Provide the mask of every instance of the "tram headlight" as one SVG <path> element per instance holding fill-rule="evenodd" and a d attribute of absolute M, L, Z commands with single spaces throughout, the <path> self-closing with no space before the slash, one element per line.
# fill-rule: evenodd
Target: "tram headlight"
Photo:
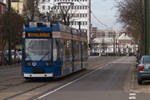
<path fill-rule="evenodd" d="M 45 64 L 46 66 L 50 66 L 52 64 L 50 62 L 46 62 Z"/>

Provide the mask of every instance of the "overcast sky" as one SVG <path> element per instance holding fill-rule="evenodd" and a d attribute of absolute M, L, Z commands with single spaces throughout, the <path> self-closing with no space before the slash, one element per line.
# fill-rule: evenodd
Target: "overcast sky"
<path fill-rule="evenodd" d="M 91 13 L 92 17 L 92 25 L 99 28 L 100 29 L 108 29 L 106 28 L 108 27 L 114 29 L 121 29 L 121 25 L 117 22 L 117 17 L 118 15 L 116 6 L 115 8 L 116 4 L 115 0 L 91 0 L 92 11 L 97 18 L 103 23 L 105 24 L 106 25 L 102 25 L 101 23 L 96 20 L 96 17 L 95 19 Z M 107 25 L 107 27 L 106 26 L 104 26 Z"/>

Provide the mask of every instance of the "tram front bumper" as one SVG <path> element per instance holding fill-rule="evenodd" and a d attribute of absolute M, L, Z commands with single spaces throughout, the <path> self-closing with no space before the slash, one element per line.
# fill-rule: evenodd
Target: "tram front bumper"
<path fill-rule="evenodd" d="M 49 73 L 39 74 L 25 73 L 22 75 L 26 78 L 36 77 L 34 78 L 38 77 L 36 78 L 49 77 L 53 77 L 53 73 Z"/>

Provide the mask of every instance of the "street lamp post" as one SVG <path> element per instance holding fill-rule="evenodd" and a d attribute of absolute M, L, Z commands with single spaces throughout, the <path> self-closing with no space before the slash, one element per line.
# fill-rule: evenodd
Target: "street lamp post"
<path fill-rule="evenodd" d="M 113 33 L 113 52 L 115 55 L 116 51 L 115 53 L 116 49 L 115 38 L 115 33 Z"/>
<path fill-rule="evenodd" d="M 149 19 L 150 15 L 149 12 L 150 14 L 150 9 L 149 4 L 150 6 L 150 0 L 145 0 L 144 2 L 145 10 L 144 8 L 145 18 L 145 28 L 144 37 L 145 43 L 144 42 L 145 46 L 144 44 L 145 48 L 144 54 L 145 53 L 146 54 L 150 54 L 150 43 L 149 39 L 150 35 L 149 36 L 150 32 L 150 29 L 149 31 L 150 25 L 150 17 Z"/>
<path fill-rule="evenodd" d="M 9 65 L 11 65 L 11 32 L 12 34 L 11 27 L 11 23 L 12 25 L 11 20 L 12 22 L 11 17 L 12 19 L 11 14 L 11 0 L 8 0 L 8 11 L 9 15 L 8 20 L 8 25 L 9 29 L 8 34 L 9 39 L 8 37 L 9 40 L 8 41 L 9 55 Z"/>

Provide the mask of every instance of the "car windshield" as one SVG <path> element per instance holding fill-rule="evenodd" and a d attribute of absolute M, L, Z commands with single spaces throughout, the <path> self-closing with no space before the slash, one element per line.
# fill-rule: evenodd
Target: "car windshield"
<path fill-rule="evenodd" d="M 29 60 L 40 61 L 44 61 L 51 60 L 51 40 L 49 39 L 26 39 L 25 42 L 25 60 Z"/>
<path fill-rule="evenodd" d="M 150 65 L 150 56 L 145 56 L 143 59 L 144 64 L 145 63 L 149 63 Z"/>

